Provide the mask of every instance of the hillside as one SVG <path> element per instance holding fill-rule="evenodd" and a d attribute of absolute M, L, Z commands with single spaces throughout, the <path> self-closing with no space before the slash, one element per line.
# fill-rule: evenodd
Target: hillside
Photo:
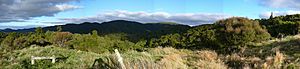
<path fill-rule="evenodd" d="M 69 24 L 56 26 L 45 27 L 41 28 L 45 31 L 57 31 L 57 27 L 61 26 L 60 27 L 62 28 L 62 31 L 74 33 L 85 34 L 91 33 L 94 29 L 95 30 L 101 35 L 116 34 L 124 34 L 132 41 L 136 41 L 144 39 L 156 38 L 161 36 L 163 35 L 177 33 L 185 32 L 187 29 L 191 28 L 190 26 L 186 25 L 175 24 L 157 23 L 147 23 L 145 24 L 137 22 L 131 21 L 120 20 L 116 20 L 114 21 L 99 23 L 94 23 L 86 22 L 79 24 Z M 16 30 L 8 29 L 0 30 L 0 32 L 34 32 L 36 28 L 32 28 L 28 29 L 24 29 Z"/>

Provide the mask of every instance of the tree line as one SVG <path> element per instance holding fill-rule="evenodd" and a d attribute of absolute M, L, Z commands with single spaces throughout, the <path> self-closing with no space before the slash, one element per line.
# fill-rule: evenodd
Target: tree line
<path fill-rule="evenodd" d="M 178 34 L 173 34 L 165 35 L 157 39 L 153 39 L 148 42 L 148 47 L 155 47 L 159 46 L 168 47 L 181 48 L 194 50 L 205 49 L 212 49 L 218 51 L 222 53 L 228 53 L 232 52 L 237 51 L 244 47 L 249 46 L 250 43 L 259 43 L 259 42 L 277 38 L 282 38 L 286 36 L 290 36 L 299 34 L 300 28 L 300 14 L 297 14 L 293 15 L 288 15 L 284 16 L 272 17 L 268 19 L 250 19 L 242 17 L 232 17 L 227 19 L 221 20 L 218 21 L 212 24 L 200 25 L 188 30 L 186 33 Z"/>
<path fill-rule="evenodd" d="M 74 49 L 98 53 L 102 53 L 111 51 L 114 49 L 119 49 L 122 51 L 132 50 L 136 50 L 140 49 L 143 45 L 143 43 L 141 42 L 134 43 L 127 40 L 120 38 L 122 37 L 117 35 L 119 34 L 113 34 L 109 35 L 101 36 L 98 35 L 97 31 L 94 31 L 88 34 L 75 34 L 68 32 L 61 32 L 59 26 L 57 31 L 43 31 L 40 27 L 35 30 L 35 32 L 23 33 L 12 32 L 10 33 L 0 33 L 1 39 L 0 37 L 1 45 L 0 49 L 3 53 L 7 52 L 11 52 L 12 51 L 34 46 L 47 46 L 51 45 L 70 49 Z"/>

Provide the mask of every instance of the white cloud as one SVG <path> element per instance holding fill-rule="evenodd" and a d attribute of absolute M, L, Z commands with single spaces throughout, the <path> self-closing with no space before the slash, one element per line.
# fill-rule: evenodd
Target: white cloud
<path fill-rule="evenodd" d="M 175 22 L 183 24 L 192 25 L 197 25 L 211 23 L 215 22 L 215 21 L 229 17 L 229 15 L 221 14 L 203 13 L 184 13 L 174 14 L 163 12 L 155 12 L 151 13 L 147 12 L 138 12 L 120 11 L 111 11 L 113 12 L 108 12 L 99 14 L 96 16 L 80 18 L 65 18 L 59 19 L 67 22 L 77 23 L 86 22 L 103 22 L 115 20 L 123 20 L 136 21 L 145 23 L 154 22 Z"/>
<path fill-rule="evenodd" d="M 300 0 L 257 0 L 259 1 L 261 5 L 270 7 L 279 8 L 287 8 L 300 9 Z"/>
<path fill-rule="evenodd" d="M 45 25 L 33 25 L 19 26 L 1 26 L 0 24 L 0 30 L 3 29 L 1 30 L 6 29 L 15 29 L 13 30 L 20 29 L 25 29 L 37 27 L 45 27 Z"/>
<path fill-rule="evenodd" d="M 296 14 L 300 14 L 300 11 L 288 10 L 290 11 L 274 11 L 270 12 L 272 11 L 268 12 L 265 12 L 260 14 L 260 18 L 269 18 L 272 12 L 273 12 L 273 16 L 278 16 L 289 15 Z"/>
<path fill-rule="evenodd" d="M 60 12 L 75 9 L 80 7 L 77 6 L 65 4 L 70 2 L 79 1 L 77 0 L 0 0 L 0 23 L 3 22 L 9 22 L 22 21 L 30 19 L 34 17 L 49 16 L 54 16 L 55 14 Z"/>
<path fill-rule="evenodd" d="M 57 8 L 62 11 L 74 9 L 81 8 L 78 6 L 70 5 L 66 4 L 62 4 L 60 5 L 56 5 Z"/>

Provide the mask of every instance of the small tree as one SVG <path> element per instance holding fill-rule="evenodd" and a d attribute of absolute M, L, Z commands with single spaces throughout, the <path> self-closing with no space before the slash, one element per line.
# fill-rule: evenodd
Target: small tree
<path fill-rule="evenodd" d="M 43 33 L 42 27 L 37 27 L 35 30 L 35 32 L 39 34 Z"/>
<path fill-rule="evenodd" d="M 180 34 L 171 34 L 162 36 L 158 39 L 153 39 L 149 41 L 151 42 L 148 43 L 150 47 L 158 47 L 156 46 L 165 47 L 169 47 L 180 48 L 184 48 L 182 45 L 182 38 Z"/>
<path fill-rule="evenodd" d="M 15 49 L 15 46 L 13 46 L 14 41 L 17 37 L 18 39 L 18 33 L 14 32 L 10 33 L 5 37 L 1 43 L 0 48 L 3 52 L 4 50 L 7 51 L 11 51 Z"/>
<path fill-rule="evenodd" d="M 56 44 L 61 47 L 65 47 L 66 46 L 66 42 L 70 40 L 71 40 L 72 34 L 68 32 L 56 32 L 54 37 L 52 41 L 53 42 Z"/>
<path fill-rule="evenodd" d="M 231 48 L 235 48 L 239 47 L 244 46 L 249 42 L 257 42 L 269 39 L 270 38 L 270 34 L 268 33 L 266 29 L 264 29 L 260 26 L 259 22 L 245 18 L 239 17 L 232 17 L 234 18 L 224 19 L 226 20 L 221 20 L 215 23 L 219 28 L 217 32 L 219 33 L 218 36 L 218 38 L 219 42 L 223 43 L 223 45 L 227 47 L 229 46 Z"/>
<path fill-rule="evenodd" d="M 208 48 L 215 49 L 219 48 L 219 43 L 217 41 L 216 36 L 217 32 L 215 32 L 215 25 L 203 25 L 196 27 L 192 29 L 188 30 L 188 32 L 182 36 L 187 36 L 185 40 L 185 43 L 187 43 L 188 47 L 193 49 Z"/>
<path fill-rule="evenodd" d="M 98 34 L 97 30 L 93 30 L 92 33 L 92 34 L 94 37 L 98 36 Z"/>
<path fill-rule="evenodd" d="M 7 35 L 5 33 L 1 32 L 0 33 L 0 46 L 1 44 L 1 43 L 3 40 Z"/>
<path fill-rule="evenodd" d="M 56 30 L 57 28 L 57 32 L 61 32 L 62 31 L 62 27 L 61 26 L 57 26 Z"/>

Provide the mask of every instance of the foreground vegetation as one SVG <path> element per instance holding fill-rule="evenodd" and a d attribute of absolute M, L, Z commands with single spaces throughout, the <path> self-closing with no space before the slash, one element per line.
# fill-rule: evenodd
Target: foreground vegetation
<path fill-rule="evenodd" d="M 299 64 L 298 55 L 290 55 L 284 53 L 290 52 L 294 52 L 290 50 L 286 50 L 280 51 L 279 45 L 275 47 L 267 46 L 263 47 L 259 47 L 267 50 L 261 50 L 265 52 L 256 51 L 255 49 L 251 50 L 248 49 L 244 51 L 225 55 L 226 54 L 218 54 L 217 52 L 210 50 L 203 50 L 193 51 L 185 49 L 176 49 L 168 47 L 164 48 L 160 47 L 156 48 L 150 48 L 142 52 L 132 50 L 132 51 L 121 52 L 122 56 L 124 59 L 124 63 L 126 68 L 143 69 L 143 68 L 174 69 L 195 69 L 193 68 L 200 69 L 221 69 L 234 68 L 238 69 L 245 68 L 270 69 L 292 69 L 299 68 L 300 62 Z M 44 68 L 74 68 L 78 69 L 97 68 L 95 69 L 112 68 L 110 69 L 120 68 L 118 60 L 113 52 L 109 53 L 102 53 L 100 54 L 96 53 L 77 50 L 72 50 L 54 46 L 38 47 L 40 46 L 31 46 L 33 47 L 25 48 L 20 50 L 16 50 L 9 53 L 3 54 L 1 62 L 1 67 L 6 69 L 27 68 L 25 69 Z M 52 64 L 50 60 L 38 60 L 35 65 L 30 63 L 31 56 L 54 56 L 57 58 L 56 63 Z M 292 43 L 300 45 L 299 43 L 289 42 L 283 41 L 285 40 L 290 41 L 290 38 L 286 38 L 283 40 L 279 40 L 275 42 L 271 42 L 264 44 L 266 45 L 279 43 L 286 42 L 286 44 Z M 296 39 L 300 39 L 298 34 Z M 271 50 L 267 48 L 272 48 Z"/>
<path fill-rule="evenodd" d="M 181 31 L 181 33 L 172 33 L 149 39 L 134 39 L 139 41 L 133 41 L 128 38 L 128 35 L 123 33 L 114 33 L 102 35 L 95 30 L 87 34 L 71 33 L 63 30 L 63 28 L 58 26 L 56 31 L 45 31 L 41 28 L 37 28 L 34 32 L 21 33 L 17 32 L 4 33 L 0 33 L 0 67 L 6 69 L 16 69 L 23 68 L 27 69 L 46 68 L 67 68 L 85 69 L 90 68 L 101 69 L 105 68 L 112 69 L 120 68 L 120 65 L 115 55 L 113 50 L 116 49 L 120 50 L 121 55 L 124 59 L 125 68 L 142 69 L 148 68 L 153 69 L 225 69 L 229 68 L 238 69 L 246 68 L 263 69 L 296 69 L 300 68 L 300 63 L 299 59 L 300 55 L 300 37 L 299 33 L 300 25 L 299 21 L 300 15 L 295 15 L 281 16 L 268 19 L 259 19 L 255 20 L 239 17 L 234 17 L 218 21 L 214 24 L 210 24 L 197 26 L 185 31 Z M 54 56 L 57 58 L 56 63 L 52 64 L 50 60 L 39 60 L 34 64 L 30 64 L 31 56 Z M 157 36 L 159 35 L 151 34 L 148 36 Z"/>

